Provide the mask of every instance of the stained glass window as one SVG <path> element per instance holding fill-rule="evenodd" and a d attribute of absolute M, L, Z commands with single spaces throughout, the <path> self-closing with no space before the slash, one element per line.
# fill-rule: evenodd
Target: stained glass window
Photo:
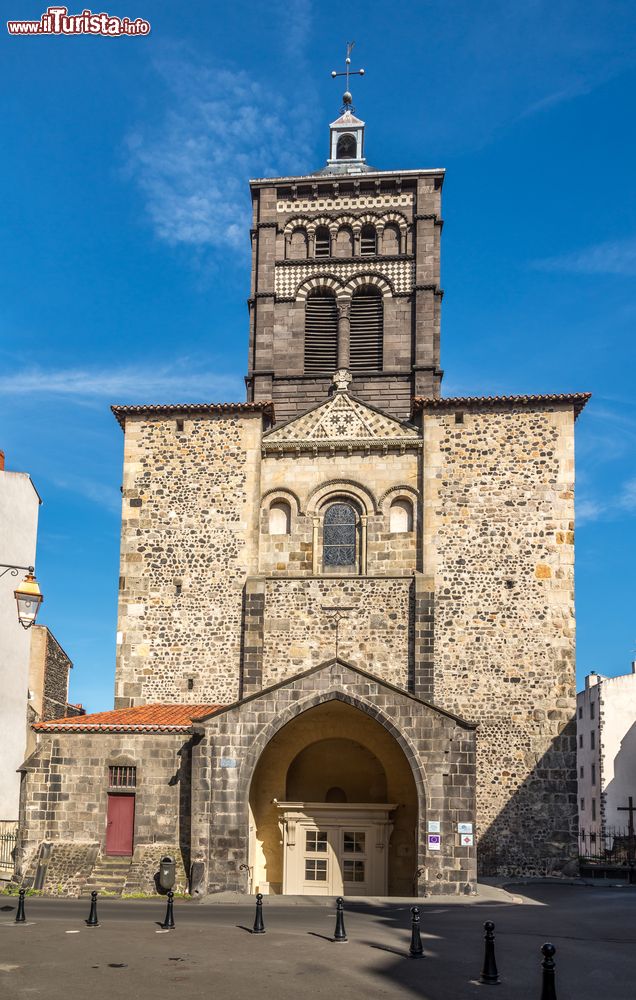
<path fill-rule="evenodd" d="M 339 502 L 331 505 L 327 510 L 324 517 L 323 552 L 323 558 L 324 566 L 343 567 L 354 567 L 356 563 L 356 514 L 354 508 L 345 502 Z"/>

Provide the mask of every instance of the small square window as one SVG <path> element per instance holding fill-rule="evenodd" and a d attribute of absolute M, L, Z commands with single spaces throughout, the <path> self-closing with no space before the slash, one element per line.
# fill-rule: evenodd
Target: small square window
<path fill-rule="evenodd" d="M 360 860 L 344 860 L 343 865 L 343 882 L 365 882 L 365 862 Z"/>
<path fill-rule="evenodd" d="M 309 852 L 321 852 L 323 853 L 327 851 L 327 832 L 310 831 L 306 831 L 306 850 Z"/>
<path fill-rule="evenodd" d="M 307 859 L 305 861 L 305 881 L 327 881 L 327 860 Z"/>
<path fill-rule="evenodd" d="M 109 788 L 136 788 L 136 767 L 132 766 L 109 766 Z"/>
<path fill-rule="evenodd" d="M 343 849 L 345 853 L 364 853 L 365 849 L 365 832 L 344 832 L 344 838 Z"/>

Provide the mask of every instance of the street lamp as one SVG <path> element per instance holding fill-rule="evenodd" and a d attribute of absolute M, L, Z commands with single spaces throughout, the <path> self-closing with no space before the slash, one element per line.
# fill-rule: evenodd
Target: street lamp
<path fill-rule="evenodd" d="M 18 611 L 18 620 L 24 629 L 29 629 L 35 622 L 43 597 L 34 574 L 34 567 L 29 567 L 6 564 L 0 564 L 0 569 L 4 569 L 0 574 L 0 578 L 8 573 L 12 576 L 17 577 L 19 570 L 26 570 L 27 575 L 14 592 Z"/>

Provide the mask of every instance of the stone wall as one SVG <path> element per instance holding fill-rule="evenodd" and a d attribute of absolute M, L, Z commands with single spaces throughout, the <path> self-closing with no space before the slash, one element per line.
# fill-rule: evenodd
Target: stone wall
<path fill-rule="evenodd" d="M 102 851 L 105 843 L 110 764 L 125 763 L 137 767 L 134 841 L 136 846 L 174 843 L 176 837 L 185 860 L 185 869 L 189 870 L 188 854 L 190 834 L 190 742 L 185 736 L 176 734 L 68 734 L 40 735 L 37 750 L 25 764 L 24 770 L 18 852 L 20 872 L 27 872 L 42 842 L 71 842 L 87 845 L 97 843 Z"/>
<path fill-rule="evenodd" d="M 116 696 L 116 707 L 155 701 L 229 702 L 237 698 L 241 655 L 241 625 L 244 581 L 252 565 L 256 568 L 257 550 L 261 415 L 227 413 L 186 416 L 181 432 L 174 418 L 148 415 L 126 418 L 124 466 Z"/>
<path fill-rule="evenodd" d="M 478 815 L 481 857 L 487 867 L 501 871 L 542 870 L 575 852 L 576 788 L 574 725 L 575 700 L 573 554 L 574 504 L 573 414 L 571 407 L 503 407 L 486 411 L 467 410 L 459 424 L 453 412 L 424 414 L 424 573 L 435 581 L 434 653 L 434 702 L 478 723 Z"/>
<path fill-rule="evenodd" d="M 48 720 L 60 718 L 77 713 L 77 709 L 69 711 L 68 697 L 69 672 L 72 667 L 72 662 L 53 635 L 47 630 L 46 656 L 45 663 L 42 720 Z"/>
<path fill-rule="evenodd" d="M 343 608 L 343 618 L 338 627 L 338 653 L 348 662 L 372 672 L 380 678 L 407 689 L 413 637 L 412 619 L 413 584 L 410 578 L 361 579 L 357 576 L 337 580 L 323 579 L 299 580 L 267 579 L 264 612 L 263 687 L 267 687 L 317 665 L 335 655 L 336 632 L 333 617 L 324 608 Z"/>

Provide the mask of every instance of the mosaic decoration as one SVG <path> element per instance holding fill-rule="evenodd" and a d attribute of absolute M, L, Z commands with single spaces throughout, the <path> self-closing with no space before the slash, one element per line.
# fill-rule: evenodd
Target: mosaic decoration
<path fill-rule="evenodd" d="M 415 428 L 406 427 L 398 421 L 363 404 L 352 398 L 344 391 L 339 391 L 322 405 L 294 420 L 268 433 L 264 439 L 267 444 L 271 444 L 296 441 L 314 442 L 337 440 L 366 440 L 403 438 L 409 440 L 418 439 L 419 435 Z"/>
<path fill-rule="evenodd" d="M 337 263 L 333 260 L 323 263 L 313 260 L 300 262 L 296 265 L 291 265 L 287 262 L 283 266 L 275 265 L 275 294 L 283 298 L 295 297 L 299 286 L 307 279 L 325 274 L 337 277 L 344 285 L 351 278 L 361 274 L 376 274 L 389 280 L 395 293 L 410 292 L 415 282 L 415 262 L 411 260 L 401 261 L 389 261 L 367 265 L 359 261 L 348 263 Z"/>
<path fill-rule="evenodd" d="M 363 208 L 407 207 L 412 205 L 414 201 L 414 195 L 410 193 L 398 194 L 394 193 L 382 195 L 354 195 L 335 198 L 321 198 L 282 200 L 277 202 L 277 212 L 294 212 L 338 211 L 343 209 L 356 210 Z"/>

